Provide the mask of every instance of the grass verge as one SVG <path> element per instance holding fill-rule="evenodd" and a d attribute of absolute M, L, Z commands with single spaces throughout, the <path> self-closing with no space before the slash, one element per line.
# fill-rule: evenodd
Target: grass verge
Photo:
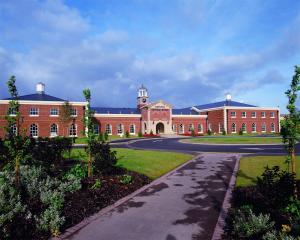
<path fill-rule="evenodd" d="M 283 170 L 287 169 L 287 165 L 285 163 L 286 156 L 250 156 L 248 157 L 243 157 L 240 161 L 240 165 L 238 173 L 236 185 L 237 187 L 255 185 L 257 177 L 260 176 L 263 172 L 265 167 L 267 166 L 271 167 L 274 166 L 278 166 Z M 299 180 L 300 176 L 300 166 L 298 163 L 297 168 L 297 177 Z M 300 156 L 298 156 L 296 161 L 300 161 Z"/>
<path fill-rule="evenodd" d="M 134 171 L 145 175 L 152 179 L 155 179 L 172 170 L 178 166 L 184 163 L 193 158 L 193 156 L 189 154 L 176 153 L 170 152 L 152 151 L 142 150 L 138 150 L 118 148 L 113 148 L 117 153 L 118 161 L 116 166 L 122 167 L 131 171 Z M 87 161 L 87 156 L 84 149 L 72 149 L 70 158 L 81 161 Z"/>
<path fill-rule="evenodd" d="M 266 137 L 220 137 L 218 138 L 216 137 L 202 137 L 198 138 L 195 138 L 182 140 L 185 142 L 200 143 L 205 143 L 224 144 L 277 144 L 282 143 L 282 138 Z"/>

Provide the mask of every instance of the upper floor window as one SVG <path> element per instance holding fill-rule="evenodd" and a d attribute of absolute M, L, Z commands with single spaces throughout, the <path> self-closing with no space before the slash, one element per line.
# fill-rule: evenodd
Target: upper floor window
<path fill-rule="evenodd" d="M 242 112 L 241 114 L 242 118 L 246 118 L 246 112 Z"/>
<path fill-rule="evenodd" d="M 35 107 L 31 107 L 30 110 L 30 116 L 38 116 L 39 114 L 39 109 Z"/>
<path fill-rule="evenodd" d="M 265 112 L 261 112 L 261 117 L 264 118 L 266 117 L 266 113 Z"/>
<path fill-rule="evenodd" d="M 38 126 L 35 124 L 31 124 L 30 127 L 30 137 L 38 137 Z"/>
<path fill-rule="evenodd" d="M 251 112 L 251 116 L 252 118 L 256 118 L 256 112 Z"/>
<path fill-rule="evenodd" d="M 12 116 L 15 116 L 17 113 L 17 109 L 15 108 L 11 108 L 11 106 L 8 110 L 8 114 Z"/>
<path fill-rule="evenodd" d="M 94 127 L 94 134 L 99 134 L 99 124 L 95 124 L 93 125 Z"/>
<path fill-rule="evenodd" d="M 75 108 L 71 108 L 71 116 L 77 116 L 77 109 Z"/>
<path fill-rule="evenodd" d="M 58 116 L 58 109 L 56 108 L 51 108 L 50 111 L 50 115 L 53 116 Z"/>
<path fill-rule="evenodd" d="M 270 112 L 270 118 L 274 118 L 275 117 L 275 113 L 274 112 Z"/>
<path fill-rule="evenodd" d="M 231 117 L 234 118 L 236 117 L 236 112 L 231 112 Z"/>

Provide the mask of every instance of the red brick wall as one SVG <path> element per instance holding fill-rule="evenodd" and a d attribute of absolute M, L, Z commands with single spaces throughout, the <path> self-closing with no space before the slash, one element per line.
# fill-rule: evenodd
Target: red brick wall
<path fill-rule="evenodd" d="M 124 127 L 124 135 L 126 131 L 130 132 L 130 126 L 131 124 L 135 124 L 135 134 L 138 134 L 139 130 L 140 132 L 141 118 L 139 117 L 127 117 L 129 118 L 123 117 L 95 117 L 96 122 L 98 123 L 100 127 L 100 131 L 103 133 L 105 132 L 105 128 L 107 124 L 113 125 L 112 126 L 112 135 L 117 135 L 117 128 L 118 124 L 122 124 Z"/>
<path fill-rule="evenodd" d="M 275 131 L 278 132 L 280 131 L 279 126 L 279 115 L 278 111 L 274 110 L 237 110 L 233 109 L 235 110 L 228 110 L 227 118 L 228 120 L 228 133 L 231 133 L 232 125 L 234 123 L 236 124 L 237 134 L 241 128 L 243 123 L 247 124 L 246 125 L 247 133 L 251 133 L 252 131 L 252 124 L 255 123 L 256 125 L 256 132 L 261 132 L 261 129 L 262 123 L 266 123 L 266 132 L 271 132 L 271 123 L 275 123 Z M 231 111 L 236 112 L 236 118 L 231 117 Z M 256 112 L 256 118 L 252 118 L 251 116 L 251 112 Z M 261 112 L 266 112 L 266 117 L 264 118 L 261 117 Z M 274 112 L 275 114 L 274 118 L 270 118 L 270 112 Z M 242 118 L 241 114 L 243 113 L 241 112 L 246 112 L 246 118 Z"/>
<path fill-rule="evenodd" d="M 158 120 L 165 121 L 169 121 L 170 119 L 170 109 L 151 109 L 150 112 L 150 120 L 153 121 L 160 121 Z"/>
<path fill-rule="evenodd" d="M 211 111 L 207 113 L 208 115 L 207 121 L 208 125 L 210 122 L 211 126 L 211 129 L 213 133 L 219 133 L 219 124 L 224 124 L 224 114 L 223 109 L 221 110 L 217 110 Z"/>
<path fill-rule="evenodd" d="M 179 133 L 179 125 L 182 124 L 184 125 L 184 133 L 190 133 L 188 132 L 189 128 L 189 124 L 193 124 L 194 126 L 195 133 L 198 133 L 198 124 L 202 124 L 203 128 L 203 133 L 206 133 L 206 119 L 204 118 L 194 119 L 196 118 L 188 118 L 184 117 L 184 118 L 177 117 L 173 117 L 172 120 L 172 124 L 176 126 L 176 132 Z"/>
<path fill-rule="evenodd" d="M 31 124 L 36 124 L 38 127 L 38 135 L 41 137 L 50 137 L 50 126 L 54 123 L 58 125 L 58 135 L 63 136 L 69 136 L 69 125 L 74 122 L 77 126 L 77 136 L 82 136 L 82 131 L 84 131 L 83 121 L 82 121 L 84 114 L 84 106 L 72 106 L 77 109 L 77 117 L 74 117 L 74 120 L 70 121 L 69 123 L 65 123 L 61 121 L 60 117 L 50 116 L 50 108 L 58 108 L 60 113 L 61 106 L 57 105 L 50 105 L 28 104 L 21 104 L 20 107 L 21 118 L 20 122 L 20 132 L 26 134 L 24 135 L 29 135 L 29 129 Z M 5 135 L 5 131 L 3 128 L 7 123 L 5 119 L 8 107 L 8 104 L 0 104 L 0 136 L 2 139 Z M 31 107 L 35 107 L 39 109 L 39 116 L 29 116 L 29 112 Z"/>

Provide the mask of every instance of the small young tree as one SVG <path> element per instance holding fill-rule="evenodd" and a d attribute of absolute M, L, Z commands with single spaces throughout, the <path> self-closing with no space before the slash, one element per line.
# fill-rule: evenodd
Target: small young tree
<path fill-rule="evenodd" d="M 72 118 L 71 116 L 72 112 L 72 108 L 69 102 L 70 101 L 65 101 L 63 105 L 61 106 L 60 117 L 61 122 L 65 125 L 66 125 L 71 122 Z"/>
<path fill-rule="evenodd" d="M 299 122 L 299 113 L 296 108 L 296 105 L 295 105 L 297 97 L 297 93 L 300 89 L 300 67 L 296 66 L 295 67 L 295 73 L 292 79 L 292 81 L 290 85 L 290 89 L 288 89 L 285 93 L 288 98 L 288 103 L 287 108 L 289 112 L 288 116 L 286 117 L 283 125 L 281 131 L 282 138 L 286 148 L 288 152 L 287 163 L 291 163 L 292 169 L 292 173 L 296 174 L 296 164 L 295 147 L 297 140 L 297 126 Z M 295 198 L 297 195 L 297 189 L 295 184 Z"/>
<path fill-rule="evenodd" d="M 91 177 L 92 175 L 92 168 L 93 170 L 92 161 L 92 151 L 91 149 L 93 144 L 95 140 L 94 127 L 92 121 L 92 112 L 90 108 L 90 104 L 91 96 L 90 89 L 84 89 L 83 92 L 83 94 L 87 103 L 87 107 L 86 105 L 84 120 L 85 132 L 88 139 L 87 141 L 88 143 L 87 151 L 88 155 L 88 177 Z"/>

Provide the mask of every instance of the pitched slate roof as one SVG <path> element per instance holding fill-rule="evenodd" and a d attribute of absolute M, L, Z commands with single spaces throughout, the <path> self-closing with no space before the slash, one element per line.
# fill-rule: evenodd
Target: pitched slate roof
<path fill-rule="evenodd" d="M 172 109 L 172 114 L 177 115 L 198 115 L 198 113 L 193 110 L 190 109 L 192 108 L 183 108 L 181 109 Z"/>
<path fill-rule="evenodd" d="M 222 102 L 218 102 L 207 104 L 195 106 L 195 108 L 200 109 L 198 110 L 207 109 L 220 107 L 227 106 L 244 107 L 258 107 L 253 105 L 252 105 L 239 102 L 233 101 L 220 101 Z"/>
<path fill-rule="evenodd" d="M 41 94 L 35 93 L 37 94 L 32 94 L 20 96 L 19 95 L 18 100 L 22 100 L 35 101 L 64 101 L 66 100 L 49 95 L 45 94 Z M 6 99 L 2 99 L 5 100 L 12 100 L 12 98 L 4 98 Z"/>
<path fill-rule="evenodd" d="M 102 114 L 140 114 L 140 110 L 136 108 L 119 108 L 101 107 L 91 107 L 91 110 L 95 112 L 95 113 Z"/>

